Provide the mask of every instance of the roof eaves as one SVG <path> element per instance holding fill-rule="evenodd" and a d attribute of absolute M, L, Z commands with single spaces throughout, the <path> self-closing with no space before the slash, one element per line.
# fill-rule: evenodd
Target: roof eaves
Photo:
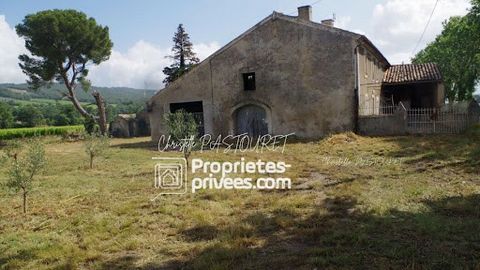
<path fill-rule="evenodd" d="M 408 64 L 394 65 L 389 68 L 384 74 L 383 83 L 391 85 L 399 84 L 414 83 L 439 82 L 443 81 L 443 77 L 439 68 L 435 63 L 426 63 L 422 64 Z"/>
<path fill-rule="evenodd" d="M 410 80 L 394 82 L 382 82 L 383 85 L 392 85 L 390 86 L 398 85 L 411 84 L 416 83 L 414 84 L 431 83 L 435 83 L 443 81 L 440 79 L 436 79 L 434 80 Z"/>
<path fill-rule="evenodd" d="M 387 68 L 391 67 L 392 66 L 390 63 L 377 47 L 364 35 L 360 35 L 359 39 L 357 40 L 361 43 L 363 43 L 370 47 L 377 55 L 378 56 L 387 64 Z"/>

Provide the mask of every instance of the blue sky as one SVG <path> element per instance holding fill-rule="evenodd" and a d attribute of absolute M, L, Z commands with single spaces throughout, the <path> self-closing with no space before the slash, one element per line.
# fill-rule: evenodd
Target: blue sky
<path fill-rule="evenodd" d="M 426 24 L 436 0 L 344 0 L 261 0 L 225 1 L 203 0 L 165 1 L 143 0 L 136 1 L 118 0 L 84 0 L 80 1 L 62 0 L 34 0 L 12 1 L 0 0 L 0 82 L 24 82 L 24 76 L 17 67 L 16 55 L 24 51 L 22 40 L 17 37 L 13 28 L 28 14 L 42 10 L 56 8 L 63 9 L 70 8 L 80 10 L 93 17 L 101 24 L 109 26 L 114 46 L 111 59 L 98 67 L 92 68 L 90 77 L 94 84 L 105 86 L 127 86 L 141 88 L 158 88 L 162 86 L 163 75 L 160 69 L 169 64 L 165 56 L 169 54 L 172 36 L 179 23 L 184 24 L 200 58 L 204 58 L 252 26 L 275 10 L 285 14 L 296 15 L 298 6 L 315 3 L 313 7 L 313 20 L 318 21 L 336 15 L 336 26 L 345 29 L 367 35 L 380 49 L 392 63 L 408 62 Z M 453 15 L 464 15 L 469 5 L 467 0 L 441 0 L 419 48 L 420 50 L 441 31 L 441 22 Z"/>
<path fill-rule="evenodd" d="M 267 0 L 259 1 L 252 0 L 232 1 L 168 1 L 142 0 L 138 1 L 116 0 L 105 0 L 101 1 L 89 0 L 76 1 L 64 0 L 26 0 L 24 1 L 1 1 L 0 6 L 0 13 L 6 15 L 6 21 L 12 26 L 19 24 L 26 14 L 33 13 L 40 10 L 56 8 L 62 9 L 71 8 L 83 11 L 103 25 L 108 25 L 117 50 L 124 51 L 135 44 L 138 40 L 143 40 L 162 46 L 170 46 L 172 35 L 179 23 L 184 23 L 193 40 L 198 43 L 205 43 L 216 41 L 223 45 L 268 15 L 274 10 L 287 14 L 296 15 L 296 8 L 316 1 Z M 383 1 L 366 0 L 358 1 L 342 1 L 324 0 L 314 5 L 314 19 L 318 21 L 324 18 L 331 17 L 334 12 L 339 16 L 350 16 L 360 26 L 365 25 L 375 4 Z"/>

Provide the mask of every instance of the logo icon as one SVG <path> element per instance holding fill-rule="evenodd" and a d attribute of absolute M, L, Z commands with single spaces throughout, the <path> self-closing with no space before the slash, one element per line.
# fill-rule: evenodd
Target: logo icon
<path fill-rule="evenodd" d="M 187 177 L 186 158 L 172 158 L 156 157 L 152 158 L 157 162 L 155 166 L 155 171 L 154 184 L 155 188 L 160 190 L 160 193 L 152 200 L 155 200 L 158 196 L 162 195 L 166 195 L 175 194 L 175 195 L 184 194 L 187 192 L 187 185 L 186 181 Z"/>

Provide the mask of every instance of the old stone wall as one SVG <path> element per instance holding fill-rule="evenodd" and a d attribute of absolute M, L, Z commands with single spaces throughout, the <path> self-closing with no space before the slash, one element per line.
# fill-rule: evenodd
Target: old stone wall
<path fill-rule="evenodd" d="M 203 101 L 205 133 L 216 135 L 235 134 L 235 110 L 245 105 L 254 104 L 266 109 L 269 132 L 273 134 L 295 133 L 298 137 L 309 138 L 317 138 L 327 134 L 353 130 L 355 121 L 356 108 L 355 104 L 356 70 L 355 50 L 357 35 L 325 26 L 313 26 L 310 22 L 298 23 L 292 19 L 275 18 L 262 22 L 261 25 L 207 59 L 190 72 L 152 98 L 149 113 L 153 140 L 157 140 L 160 135 L 167 133 L 163 121 L 163 114 L 169 112 L 169 104 L 175 102 Z M 256 82 L 256 90 L 246 92 L 243 88 L 242 73 L 255 72 Z"/>
<path fill-rule="evenodd" d="M 404 135 L 407 133 L 407 115 L 405 110 L 398 110 L 392 115 L 380 115 L 364 116 L 360 116 L 358 120 L 358 129 L 359 134 L 367 136 L 381 136 Z"/>

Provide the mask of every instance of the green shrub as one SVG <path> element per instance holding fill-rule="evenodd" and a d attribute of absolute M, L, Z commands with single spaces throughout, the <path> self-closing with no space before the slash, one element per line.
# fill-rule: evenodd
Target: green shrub
<path fill-rule="evenodd" d="M 27 197 L 28 193 L 31 191 L 34 178 L 45 166 L 46 161 L 44 144 L 38 139 L 29 139 L 26 149 L 26 152 L 24 156 L 20 157 L 15 156 L 12 160 L 11 165 L 8 172 L 9 176 L 7 181 L 6 186 L 15 192 L 21 191 L 23 200 L 23 213 L 26 213 Z"/>
<path fill-rule="evenodd" d="M 198 134 L 198 126 L 192 113 L 189 113 L 182 109 L 173 113 L 165 114 L 164 119 L 167 125 L 168 130 L 172 140 L 178 144 L 182 145 L 179 150 L 183 153 L 188 167 L 188 159 L 191 154 L 192 150 L 193 144 L 189 143 L 188 140 L 196 141 Z"/>
<path fill-rule="evenodd" d="M 12 127 L 14 123 L 14 119 L 12 107 L 8 103 L 2 102 L 0 102 L 0 128 L 10 128 Z"/>
<path fill-rule="evenodd" d="M 3 140 L 19 138 L 26 138 L 30 137 L 39 136 L 55 135 L 62 136 L 74 132 L 83 132 L 84 128 L 83 126 L 64 126 L 62 127 L 43 127 L 27 128 L 5 129 L 0 129 L 0 140 Z"/>
<path fill-rule="evenodd" d="M 93 163 L 95 158 L 103 155 L 107 150 L 110 144 L 110 138 L 107 136 L 102 135 L 98 134 L 90 134 L 86 133 L 84 136 L 84 144 L 85 150 L 89 158 L 89 165 L 90 169 L 93 169 Z"/>
<path fill-rule="evenodd" d="M 99 127 L 95 120 L 94 120 L 90 118 L 86 118 L 84 121 L 84 129 L 86 133 L 90 134 L 94 134 L 99 132 Z"/>
<path fill-rule="evenodd" d="M 27 104 L 19 107 L 15 112 L 16 120 L 21 122 L 23 127 L 31 127 L 40 126 L 46 124 L 43 114 L 40 108 L 37 106 L 33 104 Z"/>

